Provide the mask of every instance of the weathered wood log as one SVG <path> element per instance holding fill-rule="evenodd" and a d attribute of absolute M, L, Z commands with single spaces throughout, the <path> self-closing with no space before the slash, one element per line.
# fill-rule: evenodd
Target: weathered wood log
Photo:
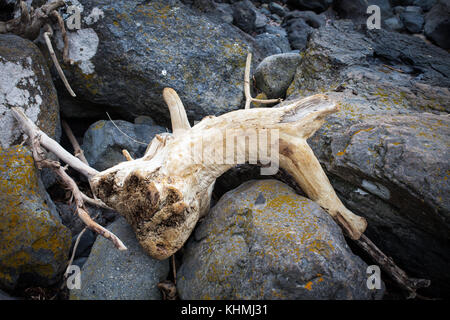
<path fill-rule="evenodd" d="M 251 157 L 260 162 L 266 164 L 275 159 L 296 181 L 310 198 L 318 203 L 336 219 L 352 239 L 358 239 L 366 228 L 366 221 L 347 210 L 335 193 L 327 177 L 306 141 L 323 123 L 326 115 L 337 111 L 337 106 L 324 95 L 317 95 L 304 99 L 292 101 L 279 108 L 265 108 L 238 110 L 218 117 L 207 117 L 191 128 L 175 91 L 165 88 L 164 96 L 169 104 L 172 117 L 174 135 L 154 138 L 146 154 L 140 159 L 124 162 L 97 174 L 91 178 L 93 190 L 99 198 L 125 216 L 134 229 L 138 239 L 145 250 L 152 256 L 159 259 L 164 259 L 170 256 L 180 248 L 188 238 L 199 218 L 208 212 L 213 184 L 218 177 L 239 162 L 238 156 L 242 154 L 241 163 Z M 276 135 L 279 140 L 279 150 L 273 147 L 278 141 L 269 141 L 273 148 L 263 148 L 267 135 Z M 253 139 L 252 143 L 246 143 L 246 138 Z M 233 149 L 231 153 L 227 154 L 230 144 Z"/>
<path fill-rule="evenodd" d="M 416 289 L 430 285 L 429 280 L 411 279 L 368 239 L 362 235 L 367 226 L 366 220 L 354 214 L 344 206 L 336 194 L 320 164 L 306 141 L 311 136 L 323 125 L 326 116 L 338 110 L 336 104 L 323 94 L 282 103 L 278 108 L 265 108 L 237 110 L 217 117 L 208 116 L 191 128 L 183 104 L 173 89 L 165 88 L 163 94 L 171 115 L 173 134 L 166 133 L 155 135 L 142 158 L 123 162 L 100 173 L 69 153 L 35 126 L 19 108 L 12 108 L 13 113 L 27 134 L 66 163 L 87 177 L 96 196 L 124 216 L 133 228 L 141 245 L 148 254 L 157 259 L 166 259 L 182 247 L 200 218 L 208 212 L 215 180 L 223 173 L 238 164 L 246 162 L 264 164 L 267 174 L 275 174 L 279 166 L 289 173 L 306 194 L 326 210 L 339 224 L 348 237 L 354 240 L 412 297 L 416 296 Z M 116 246 L 120 240 L 114 238 Z"/>

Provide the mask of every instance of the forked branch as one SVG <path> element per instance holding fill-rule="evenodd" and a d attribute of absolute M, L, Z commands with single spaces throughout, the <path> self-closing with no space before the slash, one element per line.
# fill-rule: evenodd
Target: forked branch
<path fill-rule="evenodd" d="M 14 107 L 12 110 L 13 114 L 19 122 L 31 141 L 31 146 L 34 160 L 38 168 L 47 167 L 53 169 L 64 185 L 71 191 L 76 207 L 75 211 L 84 224 L 90 229 L 113 242 L 116 247 L 120 250 L 126 250 L 125 246 L 119 238 L 109 231 L 91 219 L 84 205 L 84 201 L 84 197 L 74 180 L 67 174 L 65 170 L 58 161 L 53 161 L 45 159 L 45 153 L 42 149 L 41 145 L 45 147 L 50 151 L 54 152 L 60 159 L 68 159 L 68 164 L 76 167 L 86 174 L 94 175 L 96 171 L 63 149 L 57 142 L 50 138 L 44 133 L 25 115 L 21 109 Z"/>
<path fill-rule="evenodd" d="M 248 53 L 246 61 L 246 65 L 244 75 L 244 90 L 246 101 L 245 105 L 245 109 L 249 109 L 251 105 L 252 102 L 260 103 L 265 104 L 278 103 L 282 101 L 282 99 L 281 98 L 277 99 L 258 99 L 254 98 L 251 96 L 250 83 L 250 70 L 251 66 L 252 54 Z"/>

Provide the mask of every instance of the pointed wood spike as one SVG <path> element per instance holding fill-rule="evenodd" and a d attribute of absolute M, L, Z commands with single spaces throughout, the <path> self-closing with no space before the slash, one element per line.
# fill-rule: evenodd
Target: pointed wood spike
<path fill-rule="evenodd" d="M 175 90 L 171 88 L 164 88 L 163 93 L 163 97 L 169 109 L 171 119 L 173 134 L 177 136 L 183 133 L 191 128 L 186 113 L 185 109 L 181 100 Z"/>

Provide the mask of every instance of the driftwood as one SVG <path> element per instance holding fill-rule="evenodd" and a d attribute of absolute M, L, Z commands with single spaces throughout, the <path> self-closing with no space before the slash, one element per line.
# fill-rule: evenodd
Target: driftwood
<path fill-rule="evenodd" d="M 73 61 L 68 58 L 68 40 L 62 17 L 57 10 L 65 5 L 64 0 L 58 0 L 44 5 L 35 9 L 32 6 L 29 12 L 27 5 L 24 1 L 21 0 L 16 2 L 21 13 L 19 17 L 6 21 L 0 21 L 0 34 L 14 34 L 26 39 L 33 41 L 39 37 L 42 28 L 43 32 L 43 36 L 53 62 L 60 77 L 69 93 L 74 97 L 76 96 L 69 84 L 56 57 L 50 38 L 54 33 L 50 23 L 54 22 L 58 24 L 64 41 L 63 57 L 64 63 L 73 64 Z"/>
<path fill-rule="evenodd" d="M 133 160 L 128 156 L 126 161 L 106 170 L 99 172 L 65 150 L 33 124 L 19 108 L 13 108 L 13 113 L 27 135 L 34 138 L 35 143 L 53 153 L 70 166 L 87 177 L 94 194 L 105 203 L 123 215 L 133 228 L 141 245 L 148 254 L 157 259 L 167 259 L 182 247 L 194 228 L 198 220 L 208 212 L 212 192 L 216 178 L 237 164 L 247 161 L 254 163 L 258 162 L 266 166 L 275 163 L 285 170 L 311 199 L 315 201 L 335 219 L 346 235 L 357 242 L 397 283 L 414 297 L 417 288 L 429 285 L 427 280 L 411 279 L 399 268 L 364 235 L 367 224 L 365 219 L 356 215 L 346 208 L 337 196 L 319 162 L 306 142 L 323 124 L 327 115 L 338 111 L 336 104 L 324 95 L 316 95 L 283 103 L 280 107 L 237 110 L 217 117 L 207 116 L 193 127 L 189 124 L 183 104 L 174 89 L 164 88 L 163 95 L 170 112 L 173 134 L 165 133 L 157 135 L 151 142 L 142 158 Z M 110 236 L 111 240 L 119 247 L 117 240 Z M 79 215 L 84 216 L 81 205 Z M 246 87 L 249 75 L 246 71 Z M 75 197 L 76 188 L 72 188 Z M 101 231 L 93 229 L 104 236 Z"/>

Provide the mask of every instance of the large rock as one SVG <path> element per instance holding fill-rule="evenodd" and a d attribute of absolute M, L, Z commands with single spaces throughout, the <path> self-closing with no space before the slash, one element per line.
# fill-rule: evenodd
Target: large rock
<path fill-rule="evenodd" d="M 81 289 L 72 289 L 70 292 L 70 299 L 75 300 L 154 300 L 161 299 L 161 295 L 157 286 L 158 283 L 166 279 L 169 271 L 169 265 L 168 260 L 160 261 L 152 258 L 147 255 L 140 246 L 134 234 L 132 229 L 127 223 L 124 218 L 119 218 L 107 228 L 120 238 L 129 249 L 125 251 L 120 251 L 115 248 L 112 242 L 102 237 L 97 237 L 88 259 L 83 266 L 81 270 Z"/>
<path fill-rule="evenodd" d="M 444 270 L 448 268 L 450 205 L 448 201 L 449 184 L 445 177 L 448 169 L 448 112 L 450 104 L 450 54 L 415 37 L 382 30 L 358 33 L 350 22 L 338 22 L 322 28 L 313 35 L 288 93 L 292 97 L 298 95 L 306 96 L 316 93 L 326 93 L 340 105 L 340 112 L 327 117 L 326 122 L 309 141 L 311 146 L 349 208 L 367 218 L 369 224 L 368 233 L 378 245 L 412 275 L 432 279 L 430 295 L 448 295 L 450 291 L 450 278 Z"/>
<path fill-rule="evenodd" d="M 182 265 L 177 273 L 177 288 L 182 299 L 371 299 L 383 296 L 383 290 L 373 291 L 367 289 L 367 265 L 349 249 L 339 227 L 329 215 L 314 202 L 298 195 L 289 187 L 276 180 L 248 181 L 236 189 L 225 194 L 197 228 L 184 253 Z"/>
<path fill-rule="evenodd" d="M 165 128 L 156 125 L 136 124 L 121 120 L 110 121 L 100 120 L 91 125 L 84 135 L 82 148 L 87 159 L 90 165 L 98 170 L 104 170 L 126 160 L 122 153 L 122 149 L 126 149 L 134 159 L 142 157 L 148 144 L 156 134 L 165 132 Z"/>
<path fill-rule="evenodd" d="M 23 136 L 10 110 L 11 107 L 20 107 L 24 109 L 25 114 L 43 130 L 47 134 L 58 141 L 61 133 L 59 119 L 59 109 L 56 91 L 52 81 L 51 75 L 47 67 L 44 59 L 38 47 L 31 42 L 15 35 L 0 35 L 0 146 L 6 149 L 13 145 L 21 142 Z"/>
<path fill-rule="evenodd" d="M 427 37 L 433 41 L 438 45 L 445 49 L 450 49 L 450 0 L 440 0 L 439 3 L 435 5 L 425 17 L 425 24 L 424 31 Z"/>
<path fill-rule="evenodd" d="M 10 290 L 29 285 L 51 285 L 57 280 L 64 268 L 68 258 L 70 245 L 70 231 L 62 225 L 55 207 L 41 183 L 30 152 L 25 147 L 13 146 L 7 149 L 0 148 L 0 287 Z"/>
<path fill-rule="evenodd" d="M 301 60 L 300 54 L 296 53 L 286 53 L 284 54 L 273 55 L 264 59 L 257 67 L 254 74 L 257 88 L 264 92 L 269 99 L 284 97 L 287 89 L 291 83 L 295 74 L 296 69 Z"/>
<path fill-rule="evenodd" d="M 106 105 L 130 116 L 147 115 L 157 118 L 169 119 L 169 113 L 162 97 L 163 87 L 172 87 L 177 91 L 186 107 L 189 119 L 199 120 L 208 114 L 220 114 L 240 107 L 244 104 L 243 79 L 247 51 L 253 51 L 255 63 L 262 59 L 254 39 L 233 26 L 210 19 L 196 10 L 190 8 L 176 0 L 131 1 L 80 0 L 78 5 L 82 11 L 82 29 L 75 32 L 68 32 L 69 42 L 69 56 L 77 62 L 73 67 L 65 66 L 65 72 L 77 96 L 82 99 L 102 105 Z M 62 48 L 61 40 L 58 47 Z"/>

